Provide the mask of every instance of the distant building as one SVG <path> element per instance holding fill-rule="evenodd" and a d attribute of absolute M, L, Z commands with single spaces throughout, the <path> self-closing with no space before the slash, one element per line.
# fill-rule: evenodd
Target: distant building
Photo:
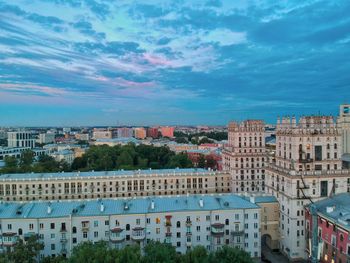
<path fill-rule="evenodd" d="M 28 131 L 12 131 L 7 133 L 8 137 L 8 147 L 10 148 L 23 147 L 34 148 L 35 146 L 35 140 L 36 140 L 33 135 L 32 132 Z"/>
<path fill-rule="evenodd" d="M 41 155 L 47 154 L 49 152 L 45 149 L 40 148 L 36 148 L 22 147 L 13 148 L 5 147 L 0 147 L 0 160 L 4 160 L 6 156 L 7 157 L 11 156 L 19 159 L 23 151 L 30 150 L 31 150 L 34 152 L 34 156 L 37 157 Z"/>
<path fill-rule="evenodd" d="M 132 128 L 124 127 L 120 127 L 122 128 L 117 128 L 117 137 L 120 138 L 129 138 L 133 137 L 133 130 Z"/>
<path fill-rule="evenodd" d="M 41 133 L 43 134 L 39 134 L 38 143 L 42 144 L 46 144 L 55 142 L 55 134 L 53 133 Z"/>
<path fill-rule="evenodd" d="M 350 154 L 350 104 L 343 104 L 345 105 L 340 105 L 340 109 L 339 116 L 337 122 L 338 126 L 342 131 L 342 154 Z"/>
<path fill-rule="evenodd" d="M 305 213 L 306 249 L 309 258 L 316 260 L 313 262 L 329 263 L 327 262 L 341 263 L 345 263 L 349 262 L 350 254 L 350 193 L 344 193 L 314 203 L 307 206 Z"/>
<path fill-rule="evenodd" d="M 232 189 L 233 192 L 265 192 L 265 163 L 266 159 L 265 152 L 264 122 L 260 120 L 247 120 L 241 123 L 232 122 L 229 124 L 228 139 L 228 145 L 225 146 L 223 153 L 223 169 L 231 172 L 233 184 Z"/>
<path fill-rule="evenodd" d="M 102 145 L 107 145 L 113 147 L 111 146 L 122 145 L 126 145 L 130 143 L 138 144 L 141 142 L 137 139 L 132 137 L 126 138 L 121 137 L 123 138 L 105 139 L 98 139 L 94 142 L 90 143 L 93 145 L 97 145 L 95 146 Z"/>
<path fill-rule="evenodd" d="M 147 137 L 156 138 L 160 137 L 158 135 L 158 131 L 159 133 L 158 127 L 151 127 L 147 128 Z"/>
<path fill-rule="evenodd" d="M 3 130 L 0 130 L 0 139 L 7 139 L 7 131 Z"/>
<path fill-rule="evenodd" d="M 89 141 L 89 134 L 85 133 L 78 133 L 80 134 L 75 134 L 75 139 L 82 141 Z"/>
<path fill-rule="evenodd" d="M 62 151 L 55 152 L 51 154 L 50 154 L 57 162 L 64 161 L 68 164 L 72 164 L 74 160 L 75 156 L 75 155 L 74 151 L 70 150 L 60 150 Z"/>
<path fill-rule="evenodd" d="M 160 127 L 160 131 L 162 136 L 165 137 L 173 138 L 174 136 L 174 132 L 175 128 L 174 127 L 170 127 L 166 126 L 167 127 L 162 126 L 164 127 Z"/>
<path fill-rule="evenodd" d="M 146 137 L 146 129 L 142 127 L 138 128 L 135 128 L 134 131 L 134 137 L 137 139 L 145 139 Z"/>
<path fill-rule="evenodd" d="M 112 139 L 112 131 L 106 130 L 94 129 L 92 138 L 96 140 L 99 139 Z"/>

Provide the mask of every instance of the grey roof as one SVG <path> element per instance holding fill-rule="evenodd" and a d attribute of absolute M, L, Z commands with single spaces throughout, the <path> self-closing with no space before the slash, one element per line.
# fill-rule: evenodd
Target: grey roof
<path fill-rule="evenodd" d="M 158 169 L 138 170 L 126 170 L 104 171 L 75 172 L 50 173 L 33 173 L 11 174 L 4 174 L 0 175 L 0 181 L 5 180 L 20 180 L 37 179 L 39 180 L 56 178 L 59 179 L 63 179 L 71 177 L 80 178 L 92 177 L 115 176 L 123 176 L 146 175 L 152 175 L 156 174 L 161 175 L 171 174 L 194 173 L 199 173 L 206 174 L 214 171 L 209 171 L 205 169 L 195 168 L 186 168 L 182 169 L 177 168 L 173 169 L 162 169 L 156 170 Z"/>
<path fill-rule="evenodd" d="M 235 209 L 257 209 L 259 206 L 246 200 L 242 197 L 233 194 L 223 195 L 218 194 L 216 195 L 194 195 L 188 196 L 152 197 L 148 197 L 132 199 L 111 199 L 84 201 L 65 201 L 43 202 L 40 201 L 25 203 L 5 202 L 0 204 L 0 219 L 31 218 L 52 218 L 72 216 L 96 216 L 136 214 L 167 212 L 192 211 L 230 210 Z M 203 207 L 200 206 L 199 201 L 201 198 L 203 201 Z M 101 212 L 101 203 L 105 208 Z M 151 208 L 152 201 L 154 204 L 154 209 Z M 48 207 L 52 208 L 49 214 Z M 124 209 L 126 204 L 129 209 Z"/>
<path fill-rule="evenodd" d="M 350 230 L 350 193 L 343 193 L 334 196 L 314 203 L 315 206 L 317 210 L 317 213 L 327 218 L 349 230 Z M 327 213 L 327 206 L 330 209 Z"/>

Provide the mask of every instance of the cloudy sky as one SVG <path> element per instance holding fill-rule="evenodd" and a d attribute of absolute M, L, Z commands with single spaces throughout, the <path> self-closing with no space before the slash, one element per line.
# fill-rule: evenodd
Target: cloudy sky
<path fill-rule="evenodd" d="M 224 124 L 233 119 L 258 118 L 274 123 L 278 115 L 295 114 L 337 114 L 339 104 L 350 100 L 350 0 L 329 1 L 307 0 L 303 1 L 195 0 L 150 0 L 146 1 L 116 0 L 0 0 L 0 125 L 124 125 L 183 124 Z"/>

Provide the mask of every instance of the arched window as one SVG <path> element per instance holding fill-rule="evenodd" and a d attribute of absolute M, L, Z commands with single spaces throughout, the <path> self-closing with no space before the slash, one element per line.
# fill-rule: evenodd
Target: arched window
<path fill-rule="evenodd" d="M 74 233 L 77 233 L 77 228 L 74 226 L 72 229 L 73 234 Z"/>
<path fill-rule="evenodd" d="M 18 235 L 22 235 L 23 233 L 22 229 L 20 227 L 18 230 Z"/>
<path fill-rule="evenodd" d="M 126 227 L 126 231 L 129 231 L 130 229 L 130 224 L 127 224 Z"/>
<path fill-rule="evenodd" d="M 229 225 L 229 219 L 226 219 L 225 221 L 225 225 Z"/>

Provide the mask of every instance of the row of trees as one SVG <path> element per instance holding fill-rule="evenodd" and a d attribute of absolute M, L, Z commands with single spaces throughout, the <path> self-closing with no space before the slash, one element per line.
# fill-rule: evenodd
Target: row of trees
<path fill-rule="evenodd" d="M 24 151 L 19 159 L 12 157 L 5 157 L 5 165 L 0 171 L 0 173 L 17 173 L 40 172 L 80 171 L 85 171 L 96 170 L 94 171 L 121 169 L 129 170 L 153 168 L 151 169 L 174 168 L 189 168 L 194 166 L 185 153 L 176 154 L 167 147 L 156 147 L 149 145 L 141 145 L 129 144 L 124 146 L 117 146 L 111 147 L 106 145 L 98 146 L 93 146 L 87 150 L 85 154 L 81 157 L 75 158 L 71 166 L 64 161 L 58 162 L 53 158 L 47 155 L 39 156 L 37 161 L 34 162 L 34 152 L 30 150 Z"/>
<path fill-rule="evenodd" d="M 176 131 L 175 133 L 174 131 L 175 140 L 176 142 L 181 143 L 186 143 L 190 142 L 193 144 L 213 143 L 214 141 L 212 140 L 220 141 L 229 139 L 228 138 L 228 133 L 226 132 L 202 132 L 190 134 L 187 134 L 182 132 Z"/>
<path fill-rule="evenodd" d="M 193 166 L 191 161 L 188 159 L 187 155 L 182 153 L 176 154 L 167 147 L 156 147 L 149 145 L 143 145 L 127 144 L 129 145 L 111 147 L 106 145 L 100 146 L 93 146 L 81 157 L 75 159 L 72 165 L 72 169 L 81 171 L 90 170 L 103 170 L 124 169 L 128 170 L 153 168 L 151 169 L 174 168 L 178 167 L 181 168 L 189 168 Z"/>
<path fill-rule="evenodd" d="M 169 244 L 161 243 L 152 241 L 146 245 L 142 254 L 139 246 L 135 245 L 126 247 L 119 250 L 110 248 L 106 242 L 101 241 L 96 243 L 88 242 L 81 243 L 73 249 L 72 254 L 68 259 L 61 256 L 44 258 L 39 262 L 44 263 L 140 263 L 228 263 L 254 263 L 249 254 L 239 249 L 226 246 L 214 252 L 208 253 L 204 247 L 200 246 L 195 247 L 184 255 L 177 253 L 174 247 Z M 33 263 L 37 261 L 40 251 L 44 248 L 44 244 L 38 242 L 35 236 L 31 236 L 27 242 L 19 241 L 15 246 L 13 251 L 0 254 L 0 263 Z"/>
<path fill-rule="evenodd" d="M 26 150 L 22 152 L 20 159 L 13 156 L 6 156 L 4 160 L 5 165 L 0 171 L 2 173 L 22 173 L 35 172 L 39 173 L 44 172 L 49 172 L 70 171 L 70 166 L 66 162 L 62 161 L 63 162 L 58 162 L 52 157 L 47 155 L 43 155 L 39 156 L 37 161 L 34 163 L 34 152 L 30 150 Z"/>

